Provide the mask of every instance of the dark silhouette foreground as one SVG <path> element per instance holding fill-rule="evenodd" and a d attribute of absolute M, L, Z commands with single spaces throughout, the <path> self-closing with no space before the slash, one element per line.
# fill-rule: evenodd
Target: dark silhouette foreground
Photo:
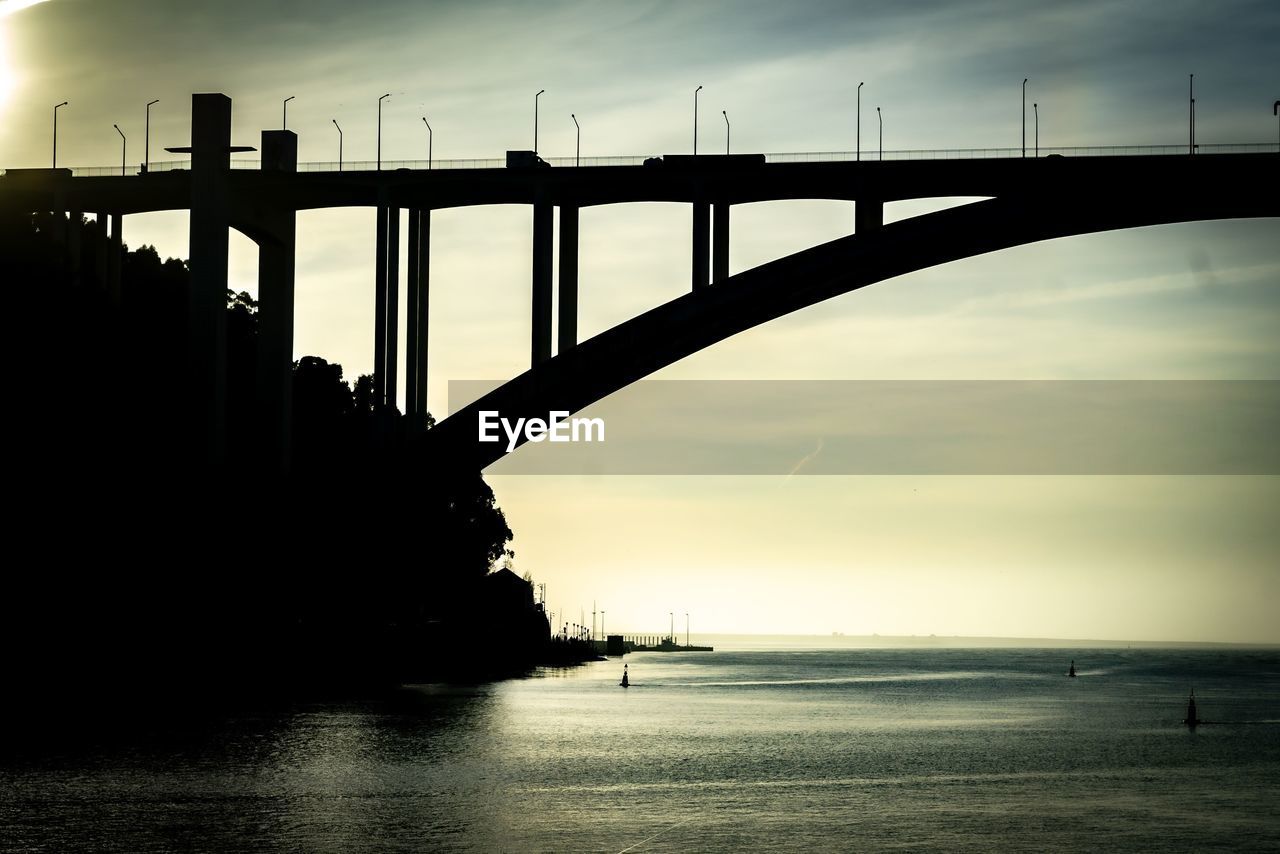
<path fill-rule="evenodd" d="M 2 597 L 7 676 L 26 706 L 65 696 L 167 697 L 197 694 L 206 697 L 360 689 L 433 678 L 474 678 L 511 672 L 538 662 L 547 641 L 548 625 L 529 583 L 508 572 L 496 582 L 489 569 L 510 552 L 511 531 L 477 469 L 425 466 L 405 453 L 410 430 L 398 413 L 374 412 L 367 376 L 348 386 L 340 366 L 312 356 L 298 360 L 293 373 L 293 466 L 287 477 L 264 465 L 257 451 L 260 419 L 255 389 L 256 306 L 247 294 L 227 294 L 229 459 L 216 470 L 202 461 L 185 434 L 187 264 L 144 248 L 124 253 L 119 298 L 110 297 L 100 278 L 95 222 L 86 222 L 78 266 L 67 258 L 65 216 L 41 215 L 0 225 L 1 263 L 10 298 L 9 322 L 20 368 L 11 379 L 9 525 L 14 534 Z"/>

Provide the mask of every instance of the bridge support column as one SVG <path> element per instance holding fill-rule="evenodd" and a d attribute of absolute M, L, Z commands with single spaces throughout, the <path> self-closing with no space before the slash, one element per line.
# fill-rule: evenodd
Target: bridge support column
<path fill-rule="evenodd" d="M 884 202 L 874 199 L 856 199 L 855 204 L 855 233 L 865 233 L 883 227 L 883 214 Z"/>
<path fill-rule="evenodd" d="M 226 291 L 227 287 L 230 196 L 228 182 L 231 138 L 231 100 L 223 94 L 197 94 L 192 96 L 191 191 L 189 230 L 190 295 L 189 308 L 189 335 L 192 369 L 193 435 L 203 437 L 204 459 L 215 466 L 223 463 L 226 447 Z"/>
<path fill-rule="evenodd" d="M 398 347 L 399 269 L 400 208 L 392 206 L 387 210 L 387 227 L 388 231 L 386 280 L 387 284 L 386 351 L 386 406 L 388 414 L 394 413 L 397 407 L 398 373 Z"/>
<path fill-rule="evenodd" d="M 260 451 L 263 465 L 270 470 L 286 471 L 290 466 L 292 430 L 292 385 L 295 291 L 296 212 L 292 209 L 273 209 L 264 216 L 269 233 L 259 241 L 258 297 L 259 309 L 259 338 L 257 352 L 257 385 L 260 420 Z M 297 137 L 292 131 L 262 131 L 261 157 L 262 171 L 296 172 L 297 154 Z"/>
<path fill-rule="evenodd" d="M 698 200 L 693 203 L 692 239 L 692 289 L 697 290 L 708 286 L 710 269 L 709 256 L 710 206 L 706 200 Z"/>
<path fill-rule="evenodd" d="M 431 209 L 420 211 L 418 237 L 416 292 L 417 333 L 413 352 L 416 369 L 415 395 L 417 414 L 412 428 L 420 431 L 425 429 L 428 412 L 427 396 L 428 392 L 429 297 Z"/>
<path fill-rule="evenodd" d="M 546 201 L 541 199 L 534 202 L 532 269 L 532 332 L 531 365 L 535 366 L 551 358 L 552 352 L 553 293 L 552 287 L 553 247 L 553 206 Z"/>
<path fill-rule="evenodd" d="M 68 214 L 68 227 L 66 251 L 68 276 L 71 286 L 78 288 L 81 284 L 82 245 L 83 227 L 83 213 L 74 210 Z"/>
<path fill-rule="evenodd" d="M 120 305 L 122 293 L 121 273 L 123 246 L 122 237 L 122 214 L 113 212 L 110 216 L 111 234 L 108 258 L 108 285 L 107 290 L 110 301 L 114 304 Z"/>
<path fill-rule="evenodd" d="M 563 204 L 560 208 L 559 294 L 558 311 L 558 353 L 564 353 L 577 345 L 578 285 L 578 256 L 579 208 L 572 204 Z"/>
<path fill-rule="evenodd" d="M 104 291 L 108 289 L 109 228 L 109 216 L 103 212 L 95 213 L 96 223 L 96 230 L 92 254 L 97 287 Z"/>
<path fill-rule="evenodd" d="M 729 276 L 730 203 L 719 200 L 714 206 L 714 217 L 712 246 L 713 271 L 712 276 L 713 284 L 722 284 Z"/>
<path fill-rule="evenodd" d="M 419 432 L 425 428 L 427 378 L 428 302 L 430 211 L 410 208 L 408 218 L 407 269 L 406 274 L 406 411 L 412 432 Z"/>
<path fill-rule="evenodd" d="M 387 207 L 385 203 L 385 193 L 380 193 L 376 211 L 375 288 L 375 314 L 373 380 L 373 406 L 380 413 L 385 408 L 386 392 L 386 378 L 385 369 L 387 348 L 386 344 L 387 328 L 386 322 L 387 310 L 387 248 L 388 234 Z"/>

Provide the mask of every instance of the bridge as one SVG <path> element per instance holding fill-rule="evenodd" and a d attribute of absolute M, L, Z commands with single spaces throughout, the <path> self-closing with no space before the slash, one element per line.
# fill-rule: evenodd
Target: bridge
<path fill-rule="evenodd" d="M 229 228 L 242 232 L 259 245 L 259 393 L 265 413 L 262 447 L 272 466 L 287 467 L 289 455 L 296 215 L 301 210 L 342 207 L 376 208 L 374 394 L 384 412 L 394 408 L 398 395 L 400 210 L 407 209 L 405 413 L 419 430 L 425 422 L 431 212 L 466 205 L 524 204 L 533 207 L 530 369 L 421 435 L 415 447 L 427 463 L 438 455 L 482 469 L 502 455 L 505 446 L 476 442 L 476 411 L 495 408 L 505 417 L 543 417 L 551 409 L 573 412 L 661 368 L 737 333 L 813 304 L 905 273 L 1018 245 L 1079 234 L 1184 221 L 1280 216 L 1280 155 L 1270 146 L 1225 147 L 1228 153 L 1190 154 L 1185 147 L 1076 156 L 994 156 L 847 160 L 815 158 L 771 161 L 759 155 L 674 156 L 616 165 L 449 168 L 298 171 L 296 135 L 289 131 L 262 131 L 258 169 L 232 168 L 231 114 L 231 100 L 220 93 L 193 95 L 192 144 L 170 150 L 190 154 L 189 167 L 132 175 L 74 175 L 71 170 L 9 170 L 0 180 L 0 216 L 43 211 L 69 212 L 68 254 L 78 259 L 80 214 L 93 211 L 112 228 L 98 256 L 109 292 L 118 297 L 122 217 L 141 212 L 189 210 L 191 382 L 201 407 L 195 427 L 210 461 L 220 461 L 225 444 L 225 301 Z M 582 207 L 640 202 L 688 203 L 692 213 L 692 279 L 689 292 L 582 342 L 577 339 L 578 219 Z M 729 276 L 729 218 L 734 204 L 797 199 L 851 201 L 853 234 Z M 885 225 L 883 211 L 889 201 L 956 196 L 983 197 L 982 201 Z M 554 209 L 559 208 L 559 275 L 553 281 Z M 558 335 L 553 343 L 553 288 L 559 288 Z"/>

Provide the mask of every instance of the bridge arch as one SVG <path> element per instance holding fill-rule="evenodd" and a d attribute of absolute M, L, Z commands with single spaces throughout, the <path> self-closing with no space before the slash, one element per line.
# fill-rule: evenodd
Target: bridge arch
<path fill-rule="evenodd" d="M 1006 195 L 902 220 L 866 233 L 837 239 L 737 274 L 718 286 L 695 290 L 616 326 L 535 367 L 441 421 L 420 443 L 419 450 L 428 464 L 444 453 L 453 462 L 465 461 L 482 468 L 502 457 L 502 445 L 476 442 L 476 415 L 481 409 L 499 411 L 505 418 L 544 417 L 550 409 L 574 412 L 662 368 L 740 332 L 811 305 L 907 273 L 1016 246 L 1076 235 L 1179 222 L 1280 216 L 1280 201 L 1257 185 L 1228 187 L 1208 197 L 1174 187 L 1145 185 L 1102 200 L 1069 186 L 1044 188 L 1045 192 Z"/>

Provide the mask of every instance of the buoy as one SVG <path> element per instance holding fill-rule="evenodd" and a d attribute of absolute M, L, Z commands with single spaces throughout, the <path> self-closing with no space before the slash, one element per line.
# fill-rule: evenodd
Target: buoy
<path fill-rule="evenodd" d="M 629 680 L 628 673 L 627 669 L 628 665 L 624 664 L 624 673 L 620 685 L 625 688 L 629 687 Z"/>
<path fill-rule="evenodd" d="M 1069 677 L 1074 678 L 1077 676 L 1076 671 L 1074 665 L 1074 660 L 1072 660 L 1071 663 L 1068 675 Z"/>

